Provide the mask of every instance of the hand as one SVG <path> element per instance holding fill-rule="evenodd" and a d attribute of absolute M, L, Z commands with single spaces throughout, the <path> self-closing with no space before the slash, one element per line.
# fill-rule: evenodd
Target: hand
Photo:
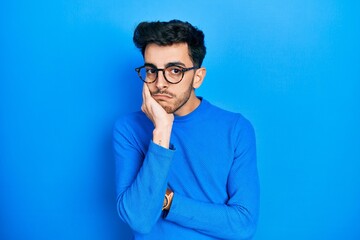
<path fill-rule="evenodd" d="M 163 146 L 168 148 L 169 146 L 171 132 L 174 119 L 174 115 L 167 113 L 161 105 L 152 97 L 149 89 L 146 83 L 144 83 L 143 88 L 142 97 L 143 95 L 143 102 L 141 108 L 142 110 L 153 123 L 155 128 L 153 134 L 153 141 L 159 145 Z"/>
<path fill-rule="evenodd" d="M 161 105 L 152 97 L 149 89 L 146 83 L 144 83 L 143 88 L 142 97 L 143 95 L 143 102 L 141 108 L 141 109 L 153 123 L 155 127 L 156 128 L 163 127 L 161 126 L 166 127 L 173 124 L 174 116 L 175 115 L 167 113 Z"/>

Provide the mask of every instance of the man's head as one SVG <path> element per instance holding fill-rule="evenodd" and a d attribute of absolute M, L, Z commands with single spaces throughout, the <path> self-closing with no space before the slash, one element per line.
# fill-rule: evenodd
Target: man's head
<path fill-rule="evenodd" d="M 191 57 L 194 67 L 201 67 L 204 58 L 206 53 L 206 48 L 204 44 L 204 36 L 203 32 L 190 24 L 190 23 L 177 20 L 172 20 L 168 22 L 141 22 L 136 28 L 134 33 L 133 40 L 137 48 L 141 50 L 143 57 L 145 52 L 146 46 L 151 43 L 161 46 L 169 46 L 175 43 L 187 43 L 190 59 Z"/>
<path fill-rule="evenodd" d="M 193 91 L 201 85 L 206 74 L 206 69 L 201 66 L 206 50 L 204 44 L 204 34 L 190 24 L 176 20 L 168 22 L 143 22 L 138 25 L 134 33 L 134 43 L 142 52 L 144 59 L 144 66 L 136 68 L 140 78 L 146 83 L 150 91 L 152 97 L 169 113 L 173 113 L 177 115 L 186 115 L 195 109 L 200 102 Z"/>

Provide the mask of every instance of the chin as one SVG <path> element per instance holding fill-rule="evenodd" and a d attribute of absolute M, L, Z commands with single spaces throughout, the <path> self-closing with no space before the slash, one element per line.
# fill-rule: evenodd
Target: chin
<path fill-rule="evenodd" d="M 163 106 L 164 110 L 169 114 L 173 114 L 174 113 L 174 109 L 168 106 Z"/>
<path fill-rule="evenodd" d="M 174 107 L 165 103 L 166 102 L 158 101 L 157 101 L 165 111 L 169 114 L 174 113 Z"/>

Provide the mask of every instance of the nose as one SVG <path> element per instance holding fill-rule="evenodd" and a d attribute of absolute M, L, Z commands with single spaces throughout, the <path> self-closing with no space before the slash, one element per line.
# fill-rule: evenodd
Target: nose
<path fill-rule="evenodd" d="M 168 83 L 164 77 L 164 72 L 162 69 L 161 73 L 159 70 L 158 73 L 158 74 L 156 82 L 156 87 L 161 90 L 164 89 L 166 89 L 168 87 Z"/>

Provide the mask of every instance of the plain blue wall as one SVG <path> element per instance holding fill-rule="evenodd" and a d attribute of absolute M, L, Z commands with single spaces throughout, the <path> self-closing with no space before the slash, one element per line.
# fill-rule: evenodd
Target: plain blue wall
<path fill-rule="evenodd" d="M 117 217 L 115 205 L 114 165 L 112 157 L 111 138 L 112 125 L 118 115 L 139 109 L 141 102 L 141 84 L 133 69 L 142 64 L 142 58 L 132 42 L 132 32 L 137 23 L 143 20 L 169 20 L 175 18 L 189 21 L 205 32 L 208 51 L 204 64 L 209 71 L 205 81 L 198 93 L 219 106 L 242 113 L 251 120 L 256 129 L 258 148 L 258 163 L 261 180 L 261 215 L 255 240 L 276 239 L 360 239 L 360 6 L 353 1 L 328 0 L 262 1 L 209 1 L 197 0 L 176 2 L 162 1 L 84 1 L 29 1 L 16 0 L 0 2 L 0 188 L 0 239 L 115 239 L 129 239 L 131 235 L 128 228 Z"/>

